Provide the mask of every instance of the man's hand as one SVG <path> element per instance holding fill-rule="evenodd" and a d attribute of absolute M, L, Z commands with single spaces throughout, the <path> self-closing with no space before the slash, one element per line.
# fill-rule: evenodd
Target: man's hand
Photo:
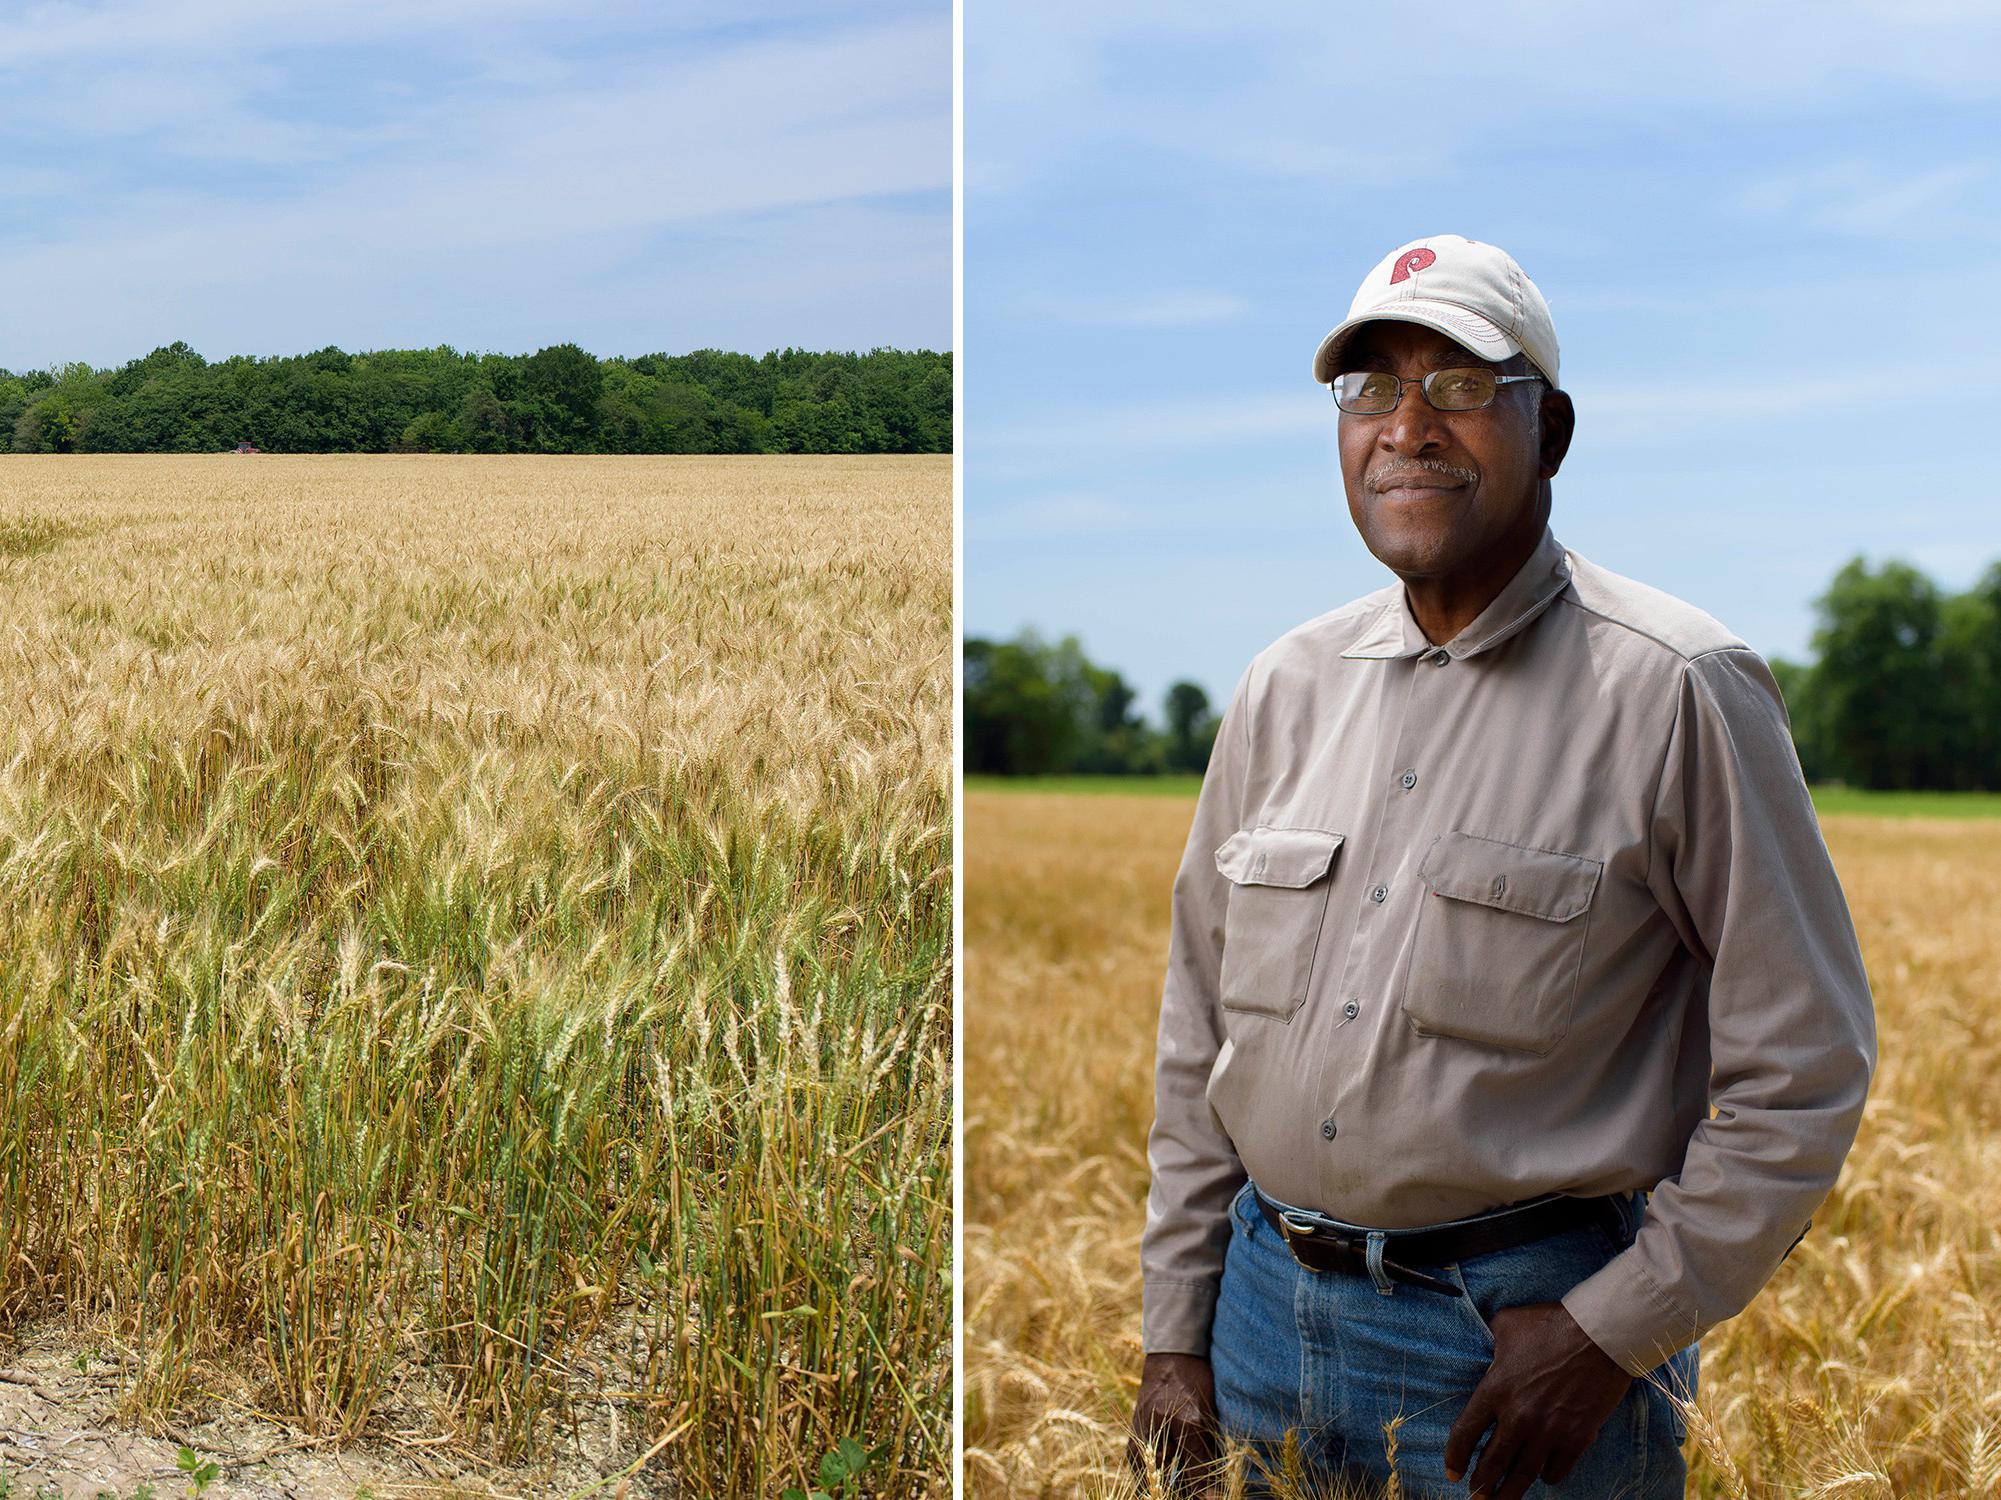
<path fill-rule="evenodd" d="M 1446 1475 L 1455 1481 L 1463 1474 L 1482 1435 L 1493 1429 L 1468 1484 L 1472 1494 L 1519 1500 L 1538 1478 L 1555 1485 L 1567 1475 L 1627 1393 L 1634 1378 L 1594 1344 L 1559 1301 L 1504 1308 L 1491 1318 L 1495 1357 L 1448 1436 L 1444 1455 Z"/>
<path fill-rule="evenodd" d="M 1199 1356 L 1169 1353 L 1147 1353 L 1133 1415 L 1133 1435 L 1128 1448 L 1128 1462 L 1137 1475 L 1146 1473 L 1142 1445 L 1151 1445 L 1163 1471 L 1201 1472 L 1214 1462 L 1216 1455 L 1216 1410 L 1210 1362 Z"/>

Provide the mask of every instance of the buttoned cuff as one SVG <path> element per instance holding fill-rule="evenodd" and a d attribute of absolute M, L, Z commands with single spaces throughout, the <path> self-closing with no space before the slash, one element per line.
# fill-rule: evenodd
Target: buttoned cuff
<path fill-rule="evenodd" d="M 1209 1357 L 1212 1324 L 1218 1288 L 1214 1281 L 1190 1282 L 1148 1277 L 1143 1282 L 1142 1344 L 1144 1353 L 1173 1353 Z"/>
<path fill-rule="evenodd" d="M 1701 1330 L 1694 1315 L 1682 1310 L 1671 1295 L 1654 1280 L 1629 1248 L 1564 1295 L 1560 1302 L 1592 1341 L 1630 1375 L 1641 1377 L 1697 1338 Z"/>

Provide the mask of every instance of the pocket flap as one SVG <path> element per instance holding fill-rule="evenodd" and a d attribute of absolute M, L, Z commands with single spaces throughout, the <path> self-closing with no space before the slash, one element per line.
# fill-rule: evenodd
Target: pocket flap
<path fill-rule="evenodd" d="M 1510 844 L 1452 830 L 1433 841 L 1420 866 L 1419 875 L 1437 895 L 1564 923 L 1587 910 L 1603 867 L 1602 862 L 1579 856 Z"/>
<path fill-rule="evenodd" d="M 1236 832 L 1217 849 L 1215 857 L 1218 872 L 1237 884 L 1303 888 L 1325 876 L 1345 835 L 1318 830 L 1259 827 Z"/>

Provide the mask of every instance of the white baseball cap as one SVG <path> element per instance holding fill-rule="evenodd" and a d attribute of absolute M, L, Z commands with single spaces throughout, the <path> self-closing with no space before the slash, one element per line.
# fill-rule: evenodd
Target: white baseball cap
<path fill-rule="evenodd" d="M 1354 328 L 1373 320 L 1406 321 L 1435 329 L 1485 358 L 1499 361 L 1524 352 L 1555 389 L 1559 378 L 1559 349 L 1548 305 L 1539 290 L 1511 257 L 1499 248 L 1455 235 L 1439 235 L 1413 240 L 1391 252 L 1371 270 L 1354 297 L 1348 316 L 1322 339 L 1313 360 L 1314 380 L 1328 385 L 1341 371 L 1338 361 Z"/>

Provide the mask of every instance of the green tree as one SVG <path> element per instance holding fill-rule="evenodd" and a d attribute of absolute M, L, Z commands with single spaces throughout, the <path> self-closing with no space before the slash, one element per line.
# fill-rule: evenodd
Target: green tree
<path fill-rule="evenodd" d="M 459 406 L 458 426 L 470 452 L 503 452 L 509 449 L 511 431 L 506 407 L 490 387 L 477 385 L 466 392 Z"/>
<path fill-rule="evenodd" d="M 1942 618 L 1940 595 L 1929 579 L 1907 564 L 1891 561 L 1873 573 L 1859 556 L 1843 567 L 1816 604 L 1821 621 L 1813 639 L 1818 656 L 1810 690 L 1817 707 L 1829 774 L 1861 787 L 1903 789 L 1950 785 L 1943 758 L 1951 735 L 1939 643 Z"/>
<path fill-rule="evenodd" d="M 12 435 L 16 424 L 29 404 L 30 390 L 25 380 L 5 370 L 0 370 L 0 434 Z"/>
<path fill-rule="evenodd" d="M 115 397 L 128 396 L 153 382 L 164 381 L 171 382 L 187 378 L 206 367 L 207 361 L 186 342 L 177 340 L 169 345 L 158 347 L 142 358 L 134 360 L 105 376 L 103 383 L 105 394 Z"/>
<path fill-rule="evenodd" d="M 71 452 L 87 446 L 92 420 L 106 393 L 96 371 L 85 362 L 51 365 L 48 383 L 36 392 L 15 423 L 13 443 L 15 452 Z"/>
<path fill-rule="evenodd" d="M 539 446 L 557 451 L 589 451 L 594 433 L 597 403 L 605 380 L 596 358 L 572 342 L 544 348 L 525 360 L 522 373 L 533 426 Z"/>
<path fill-rule="evenodd" d="M 1164 768 L 1161 746 L 1155 733 L 1133 709 L 1138 696 L 1117 671 L 1094 666 L 1085 659 L 1073 638 L 1067 638 L 1060 649 L 1074 652 L 1074 660 L 1061 658 L 1084 681 L 1095 704 L 1083 753 L 1072 769 L 1095 774 L 1151 774 Z"/>
<path fill-rule="evenodd" d="M 967 770 L 975 773 L 1011 775 L 1050 774 L 1071 769 L 1087 738 L 1088 716 L 1096 710 L 1095 694 L 1073 665 L 1080 656 L 1073 639 L 1051 648 L 1030 630 L 1012 643 L 969 638 L 964 649 L 964 715 Z"/>
<path fill-rule="evenodd" d="M 1945 723 L 1940 751 L 1946 766 L 1946 785 L 1955 789 L 2001 789 L 2001 562 L 1996 563 L 1966 592 L 1947 597 L 1942 601 L 1938 648 Z"/>
<path fill-rule="evenodd" d="M 436 410 L 428 410 L 421 413 L 407 424 L 401 436 L 400 446 L 427 452 L 463 452 L 464 444 L 463 437 L 452 420 Z"/>
<path fill-rule="evenodd" d="M 1182 680 L 1172 684 L 1167 691 L 1164 708 L 1167 727 L 1167 764 L 1170 769 L 1185 771 L 1205 770 L 1218 726 L 1206 691 L 1193 681 Z"/>

